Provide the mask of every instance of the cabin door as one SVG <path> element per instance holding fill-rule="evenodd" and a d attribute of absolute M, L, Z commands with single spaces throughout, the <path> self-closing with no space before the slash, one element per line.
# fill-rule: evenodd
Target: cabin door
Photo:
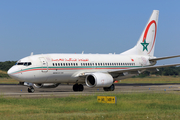
<path fill-rule="evenodd" d="M 40 58 L 41 66 L 41 71 L 44 72 L 48 72 L 48 64 L 44 57 L 40 57 L 39 60 Z"/>

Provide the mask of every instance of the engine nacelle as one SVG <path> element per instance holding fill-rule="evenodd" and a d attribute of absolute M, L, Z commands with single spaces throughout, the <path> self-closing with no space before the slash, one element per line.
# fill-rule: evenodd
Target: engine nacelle
<path fill-rule="evenodd" d="M 110 74 L 106 73 L 92 73 L 88 75 L 87 76 L 85 80 L 86 85 L 89 87 L 108 87 L 112 85 L 113 83 L 113 78 Z"/>
<path fill-rule="evenodd" d="M 58 83 L 41 83 L 39 84 L 35 84 L 33 85 L 37 88 L 55 88 L 60 84 Z"/>

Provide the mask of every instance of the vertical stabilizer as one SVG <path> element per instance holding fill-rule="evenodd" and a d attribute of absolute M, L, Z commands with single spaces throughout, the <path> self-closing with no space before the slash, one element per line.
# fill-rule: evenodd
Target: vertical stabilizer
<path fill-rule="evenodd" d="M 153 12 L 150 18 L 149 19 L 149 20 L 140 37 L 140 38 L 137 43 L 133 48 L 126 51 L 120 54 L 127 55 L 143 55 L 153 57 L 154 54 L 155 42 L 157 30 L 158 18 L 159 14 L 159 10 L 153 10 Z"/>

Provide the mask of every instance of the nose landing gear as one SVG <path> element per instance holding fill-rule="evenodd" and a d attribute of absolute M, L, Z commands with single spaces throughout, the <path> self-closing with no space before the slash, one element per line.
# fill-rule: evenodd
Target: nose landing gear
<path fill-rule="evenodd" d="M 28 92 L 30 93 L 34 93 L 35 89 L 33 87 L 33 83 L 23 82 L 19 82 L 19 85 L 27 86 L 28 88 Z"/>
<path fill-rule="evenodd" d="M 28 89 L 29 94 L 30 93 L 34 93 L 35 90 L 31 85 Z"/>

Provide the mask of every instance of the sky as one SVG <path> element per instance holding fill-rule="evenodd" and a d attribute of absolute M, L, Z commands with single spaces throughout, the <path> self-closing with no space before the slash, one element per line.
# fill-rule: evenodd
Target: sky
<path fill-rule="evenodd" d="M 151 14 L 153 10 L 159 10 L 159 18 L 158 25 L 155 48 L 155 56 L 160 57 L 174 55 L 180 55 L 180 13 L 180 0 L 174 0 L 173 1 L 167 0 L 115 0 L 15 0 L 5 0 L 0 2 L 0 61 L 15 61 L 30 55 L 32 51 L 35 54 L 58 53 L 82 53 L 83 50 L 86 53 L 101 53 L 103 54 L 114 53 L 118 54 L 127 50 L 135 46 Z M 174 58 L 172 59 L 159 61 L 158 64 L 165 64 L 180 63 L 180 58 Z"/>

